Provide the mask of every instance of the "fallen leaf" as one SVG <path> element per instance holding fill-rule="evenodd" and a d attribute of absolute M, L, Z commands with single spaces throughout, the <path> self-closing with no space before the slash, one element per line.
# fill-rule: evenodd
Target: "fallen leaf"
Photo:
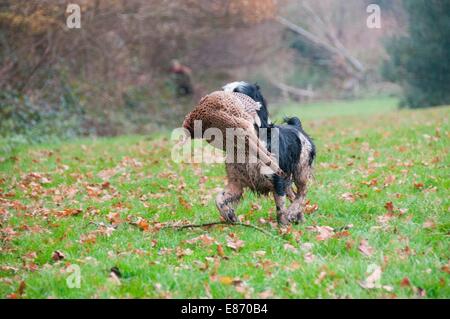
<path fill-rule="evenodd" d="M 418 189 L 422 189 L 424 186 L 424 184 L 420 182 L 415 182 L 414 184 L 414 188 Z"/>
<path fill-rule="evenodd" d="M 96 175 L 102 179 L 102 180 L 107 181 L 111 178 L 117 174 L 117 169 L 115 168 L 111 168 L 113 169 L 106 169 L 101 171 Z"/>
<path fill-rule="evenodd" d="M 369 276 L 362 282 L 360 284 L 363 288 L 368 289 L 379 288 L 380 286 L 381 275 L 382 275 L 381 267 L 377 265 L 370 265 L 368 269 L 371 272 Z"/>
<path fill-rule="evenodd" d="M 191 210 L 192 206 L 182 197 L 180 196 L 178 199 L 180 204 L 186 209 L 189 210 Z"/>
<path fill-rule="evenodd" d="M 316 284 L 320 284 L 325 277 L 326 277 L 327 273 L 324 271 L 320 272 L 320 273 L 318 277 L 315 281 Z"/>
<path fill-rule="evenodd" d="M 260 257 L 264 257 L 266 255 L 266 251 L 258 250 L 260 251 L 256 251 L 255 250 L 254 255 Z"/>
<path fill-rule="evenodd" d="M 315 256 L 311 253 L 313 252 L 308 252 L 304 254 L 304 261 L 307 263 L 311 263 L 315 260 Z"/>
<path fill-rule="evenodd" d="M 177 247 L 176 252 L 177 257 L 180 258 L 184 256 L 191 255 L 193 254 L 193 251 L 191 249 L 187 248 L 188 249 L 183 249 L 179 247 Z"/>
<path fill-rule="evenodd" d="M 434 221 L 429 219 L 430 220 L 426 220 L 423 224 L 423 228 L 428 229 L 435 228 L 435 226 L 436 226 Z"/>
<path fill-rule="evenodd" d="M 304 213 L 308 214 L 312 214 L 313 212 L 317 211 L 319 207 L 317 203 L 313 204 L 309 204 L 309 202 L 308 201 L 305 205 L 304 209 Z"/>
<path fill-rule="evenodd" d="M 389 175 L 385 178 L 384 183 L 384 185 L 385 187 L 390 185 L 394 183 L 396 179 L 396 176 L 394 175 Z"/>
<path fill-rule="evenodd" d="M 149 227 L 149 223 L 144 219 L 143 218 L 139 218 L 139 219 L 136 224 L 137 224 L 137 225 L 140 229 L 144 231 L 148 231 Z"/>
<path fill-rule="evenodd" d="M 363 239 L 365 240 L 361 240 L 360 245 L 359 243 L 358 249 L 361 253 L 369 257 L 372 256 L 373 252 L 373 248 L 369 245 L 367 240 Z"/>
<path fill-rule="evenodd" d="M 219 256 L 221 257 L 225 257 L 225 255 L 222 245 L 218 244 L 220 245 L 217 245 L 217 251 Z"/>
<path fill-rule="evenodd" d="M 273 291 L 272 293 L 271 289 L 268 289 L 264 291 L 259 294 L 259 297 L 262 299 L 267 299 L 272 297 L 273 295 Z"/>
<path fill-rule="evenodd" d="M 56 215 L 59 217 L 66 217 L 79 215 L 82 211 L 81 209 L 67 208 L 66 209 L 56 212 Z"/>
<path fill-rule="evenodd" d="M 392 213 L 394 210 L 394 206 L 392 202 L 388 202 L 383 206 L 389 211 L 387 212 Z"/>
<path fill-rule="evenodd" d="M 390 292 L 391 292 L 395 289 L 391 286 L 387 285 L 383 285 L 382 288 L 387 291 Z"/>
<path fill-rule="evenodd" d="M 52 259 L 55 261 L 59 261 L 64 259 L 65 257 L 63 253 L 57 250 L 55 251 L 54 251 L 52 255 Z"/>
<path fill-rule="evenodd" d="M 111 224 L 116 225 L 121 223 L 120 214 L 116 212 L 117 213 L 109 213 L 107 216 L 108 220 Z"/>
<path fill-rule="evenodd" d="M 222 276 L 220 277 L 219 278 L 219 282 L 225 285 L 231 285 L 233 282 L 233 278 L 232 278 L 228 276 Z"/>
<path fill-rule="evenodd" d="M 448 274 L 450 274 L 450 259 L 447 264 L 441 267 L 441 270 L 447 273 Z"/>
<path fill-rule="evenodd" d="M 346 201 L 353 203 L 354 203 L 356 199 L 354 195 L 352 193 L 346 192 L 348 193 L 343 193 L 340 197 Z"/>
<path fill-rule="evenodd" d="M 95 233 L 90 233 L 86 234 L 82 234 L 80 237 L 80 243 L 84 244 L 88 243 L 92 244 L 96 242 L 96 237 Z"/>
<path fill-rule="evenodd" d="M 244 241 L 237 238 L 235 234 L 231 233 L 227 238 L 227 247 L 228 247 L 236 251 L 237 251 L 242 247 L 244 246 Z"/>
<path fill-rule="evenodd" d="M 318 241 L 322 241 L 332 237 L 334 234 L 334 230 L 332 227 L 326 226 L 312 226 L 307 228 L 308 230 L 312 230 L 313 231 L 318 232 L 318 234 L 316 237 L 316 238 Z"/>
<path fill-rule="evenodd" d="M 212 237 L 206 234 L 204 234 L 197 237 L 195 237 L 189 240 L 186 240 L 186 243 L 191 244 L 193 244 L 200 241 L 203 244 L 207 246 L 217 243 L 217 241 Z"/>
<path fill-rule="evenodd" d="M 408 277 L 405 277 L 401 280 L 400 285 L 402 287 L 406 287 L 411 286 L 411 285 L 410 281 Z"/>

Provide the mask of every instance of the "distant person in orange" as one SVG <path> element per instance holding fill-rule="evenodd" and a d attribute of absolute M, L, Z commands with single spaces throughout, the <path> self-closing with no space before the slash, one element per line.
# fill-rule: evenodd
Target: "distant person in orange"
<path fill-rule="evenodd" d="M 192 72 L 190 68 L 180 63 L 178 60 L 174 59 L 171 63 L 171 67 L 170 71 L 174 76 L 174 80 L 176 87 L 176 93 L 179 97 L 191 95 L 194 93 L 192 82 Z"/>

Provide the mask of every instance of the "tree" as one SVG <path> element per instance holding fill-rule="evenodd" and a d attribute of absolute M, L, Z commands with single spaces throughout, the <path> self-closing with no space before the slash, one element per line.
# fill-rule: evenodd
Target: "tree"
<path fill-rule="evenodd" d="M 393 37 L 387 44 L 386 48 L 390 59 L 384 63 L 382 73 L 387 80 L 399 83 L 403 89 L 404 98 L 401 105 L 413 108 L 450 104 L 450 65 L 449 61 L 450 53 L 450 1 L 438 0 L 404 0 L 403 4 L 408 16 L 408 36 Z"/>

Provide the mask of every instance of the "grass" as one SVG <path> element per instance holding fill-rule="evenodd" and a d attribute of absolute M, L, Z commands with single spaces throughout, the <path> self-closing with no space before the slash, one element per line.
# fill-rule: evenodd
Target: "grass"
<path fill-rule="evenodd" d="M 339 101 L 321 102 L 312 102 L 304 104 L 299 104 L 293 103 L 283 104 L 279 107 L 275 106 L 277 115 L 283 116 L 296 114 L 300 116 L 302 120 L 315 120 L 321 118 L 327 118 L 339 116 L 352 116 L 356 115 L 365 116 L 387 112 L 395 111 L 397 109 L 398 101 L 395 97 L 379 97 L 377 98 L 371 98 L 360 100 Z"/>
<path fill-rule="evenodd" d="M 0 165 L 0 220 L 1 224 L 0 277 L 0 296 L 4 298 L 121 298 L 125 297 L 222 298 L 266 297 L 281 298 L 449 298 L 449 194 L 448 123 L 449 107 L 412 111 L 395 111 L 391 98 L 347 103 L 318 104 L 305 107 L 288 106 L 276 114 L 300 115 L 306 130 L 314 137 L 318 150 L 314 182 L 309 189 L 310 212 L 304 224 L 293 226 L 281 235 L 273 222 L 276 216 L 272 199 L 246 193 L 237 213 L 242 219 L 267 230 L 281 238 L 277 240 L 253 229 L 239 226 L 217 226 L 207 229 L 159 229 L 161 223 L 172 221 L 209 222 L 219 219 L 213 200 L 218 188 L 224 186 L 224 165 L 175 163 L 171 161 L 171 144 L 166 135 L 155 137 L 132 136 L 106 139 L 86 140 L 24 148 L 12 157 L 3 153 Z M 71 277 L 69 265 L 79 266 L 81 277 L 80 288 L 69 288 L 67 282 Z M 382 272 L 370 290 L 363 283 L 377 269 Z M 326 230 L 325 225 L 335 229 L 324 238 L 318 237 L 317 230 Z M 61 252 L 65 259 L 56 258 L 55 251 Z M 242 246 L 236 250 L 230 247 L 233 243 Z"/>

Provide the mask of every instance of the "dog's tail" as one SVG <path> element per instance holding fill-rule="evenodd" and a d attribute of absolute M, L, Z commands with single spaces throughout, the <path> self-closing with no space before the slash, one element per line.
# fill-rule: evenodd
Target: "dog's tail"
<path fill-rule="evenodd" d="M 293 126 L 298 129 L 302 129 L 302 125 L 300 119 L 297 117 L 285 117 L 284 120 L 285 123 L 289 125 Z"/>

